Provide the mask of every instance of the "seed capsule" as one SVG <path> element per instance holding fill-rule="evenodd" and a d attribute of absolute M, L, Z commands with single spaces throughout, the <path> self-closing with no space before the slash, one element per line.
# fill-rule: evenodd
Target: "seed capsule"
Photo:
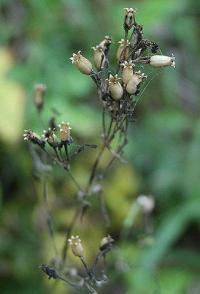
<path fill-rule="evenodd" d="M 128 59 L 129 55 L 129 48 L 130 42 L 127 40 L 121 39 L 118 43 L 120 44 L 118 48 L 116 56 L 117 58 L 118 63 L 121 63 L 119 62 L 124 61 Z"/>
<path fill-rule="evenodd" d="M 75 256 L 80 257 L 82 257 L 84 252 L 83 245 L 82 247 L 81 238 L 80 240 L 79 236 L 71 236 L 70 240 L 69 238 L 68 241 L 72 250 L 72 252 Z"/>
<path fill-rule="evenodd" d="M 139 70 L 139 72 L 135 72 L 132 77 L 127 84 L 126 89 L 127 92 L 132 95 L 136 93 L 138 89 L 138 85 L 142 82 L 145 77 L 146 79 L 146 77 L 143 72 L 142 74 Z"/>
<path fill-rule="evenodd" d="M 158 67 L 171 66 L 175 68 L 175 58 L 172 54 L 172 57 L 161 55 L 154 55 L 150 57 L 150 65 L 155 66 L 153 67 Z"/>
<path fill-rule="evenodd" d="M 124 8 L 125 12 L 124 23 L 124 28 L 126 31 L 130 30 L 135 23 L 135 16 L 136 10 L 132 8 Z"/>
<path fill-rule="evenodd" d="M 126 84 L 127 86 L 127 84 L 132 77 L 133 75 L 133 67 L 134 65 L 132 61 L 129 62 L 125 61 L 125 62 L 121 64 L 122 68 L 122 80 L 125 86 Z"/>
<path fill-rule="evenodd" d="M 95 66 L 97 69 L 98 70 L 102 70 L 100 69 L 104 68 L 105 62 L 106 60 L 103 48 L 99 46 L 95 46 L 97 47 L 92 47 L 92 48 L 94 51 L 94 62 Z"/>
<path fill-rule="evenodd" d="M 75 64 L 81 73 L 88 75 L 90 75 L 92 71 L 92 65 L 90 61 L 84 57 L 81 53 L 81 51 L 77 51 L 79 52 L 77 54 L 73 53 L 73 55 L 70 59 L 72 62 L 72 64 Z"/>
<path fill-rule="evenodd" d="M 121 79 L 120 77 L 119 79 L 117 75 L 114 76 L 114 78 L 111 74 L 108 80 L 108 87 L 111 97 L 115 100 L 120 100 L 122 98 L 123 94 L 123 89 L 120 83 Z"/>

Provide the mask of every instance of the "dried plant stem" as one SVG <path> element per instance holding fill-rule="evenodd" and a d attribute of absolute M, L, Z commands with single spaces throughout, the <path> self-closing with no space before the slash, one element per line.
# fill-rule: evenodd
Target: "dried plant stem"
<path fill-rule="evenodd" d="M 48 202 L 48 196 L 47 181 L 45 178 L 43 181 L 43 196 L 46 209 L 47 213 L 47 222 L 49 233 L 52 243 L 54 251 L 55 256 L 58 256 L 58 252 L 55 240 L 55 233 L 54 229 L 52 216 L 51 213 Z"/>

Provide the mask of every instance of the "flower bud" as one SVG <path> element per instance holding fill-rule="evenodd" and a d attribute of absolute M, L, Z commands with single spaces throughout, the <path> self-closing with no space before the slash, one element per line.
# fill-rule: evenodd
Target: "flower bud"
<path fill-rule="evenodd" d="M 125 86 L 126 84 L 127 86 L 127 84 L 132 77 L 133 75 L 133 65 L 134 65 L 132 61 L 129 62 L 125 61 L 125 62 L 121 64 L 122 68 L 122 80 Z"/>
<path fill-rule="evenodd" d="M 136 93 L 138 89 L 138 85 L 142 82 L 145 77 L 146 79 L 146 77 L 143 72 L 142 74 L 139 70 L 137 73 L 136 71 L 128 82 L 126 87 L 126 91 L 130 94 L 132 94 L 130 95 L 136 94 Z"/>
<path fill-rule="evenodd" d="M 68 241 L 70 246 L 72 250 L 72 252 L 75 256 L 80 257 L 82 257 L 84 252 L 84 251 L 83 247 L 81 243 L 81 238 L 80 240 L 79 236 L 71 236 L 70 240 L 69 238 Z"/>
<path fill-rule="evenodd" d="M 153 67 L 158 67 L 171 66 L 175 68 L 175 57 L 172 55 L 171 57 L 162 55 L 154 55 L 150 57 L 150 65 L 155 66 Z"/>
<path fill-rule="evenodd" d="M 108 81 L 108 87 L 111 97 L 115 100 L 120 100 L 122 98 L 123 94 L 123 89 L 120 83 L 121 78 L 117 78 L 119 77 L 116 75 L 114 77 L 111 75 L 110 74 Z"/>
<path fill-rule="evenodd" d="M 107 249 L 109 247 L 111 248 L 114 242 L 114 240 L 109 234 L 108 236 L 103 238 L 101 241 L 100 245 L 100 249 L 101 251 Z"/>
<path fill-rule="evenodd" d="M 137 203 L 140 205 L 144 212 L 148 213 L 152 212 L 155 206 L 155 201 L 153 197 L 152 196 L 140 195 L 137 199 Z"/>
<path fill-rule="evenodd" d="M 36 84 L 35 87 L 35 92 L 33 98 L 34 103 L 39 112 L 43 109 L 44 100 L 44 96 L 46 91 L 46 86 L 43 84 Z"/>
<path fill-rule="evenodd" d="M 117 58 L 118 63 L 121 63 L 119 62 L 124 61 L 128 59 L 129 55 L 129 48 L 130 42 L 127 40 L 121 39 L 118 43 L 120 44 L 118 48 L 116 56 Z"/>
<path fill-rule="evenodd" d="M 81 51 L 77 51 L 79 52 L 77 54 L 73 53 L 73 55 L 70 59 L 72 62 L 72 64 L 75 64 L 81 73 L 88 75 L 90 75 L 92 71 L 92 65 L 90 61 L 84 57 L 81 53 Z"/>
<path fill-rule="evenodd" d="M 102 47 L 98 46 L 94 47 L 91 48 L 94 50 L 94 60 L 95 68 L 96 66 L 97 70 L 102 70 L 100 69 L 104 68 L 105 63 L 106 59 L 105 57 L 104 50 L 103 51 Z"/>
<path fill-rule="evenodd" d="M 136 10 L 132 8 L 124 8 L 125 12 L 124 23 L 124 28 L 126 31 L 130 30 L 135 23 L 135 16 Z"/>
<path fill-rule="evenodd" d="M 59 126 L 59 130 L 60 136 L 61 141 L 66 142 L 66 141 L 68 142 L 72 141 L 71 140 L 70 132 L 71 128 L 69 123 L 62 122 Z"/>

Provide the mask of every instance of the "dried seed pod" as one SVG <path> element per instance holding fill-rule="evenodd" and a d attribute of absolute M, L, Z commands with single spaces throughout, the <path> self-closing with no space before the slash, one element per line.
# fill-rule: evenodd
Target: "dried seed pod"
<path fill-rule="evenodd" d="M 121 64 L 122 68 L 122 80 L 125 86 L 126 86 L 130 79 L 132 78 L 133 74 L 133 67 L 134 65 L 132 61 L 129 62 L 125 61 L 125 62 Z"/>
<path fill-rule="evenodd" d="M 111 46 L 112 41 L 111 37 L 107 36 L 106 37 L 105 35 L 104 40 L 102 40 L 99 44 L 99 45 L 104 51 L 105 54 L 109 48 L 110 44 Z"/>
<path fill-rule="evenodd" d="M 80 236 L 71 236 L 70 240 L 69 238 L 68 241 L 72 250 L 72 252 L 75 256 L 79 257 L 83 257 L 84 250 L 82 245 L 81 240 L 79 237 Z"/>
<path fill-rule="evenodd" d="M 49 143 L 49 145 L 53 147 L 57 147 L 59 144 L 58 138 L 57 137 L 54 132 L 54 129 L 53 131 L 50 127 L 48 130 L 45 130 L 43 131 L 44 135 L 43 135 L 45 140 Z"/>
<path fill-rule="evenodd" d="M 114 240 L 109 234 L 108 236 L 103 238 L 100 243 L 100 250 L 102 251 L 108 248 L 111 248 L 114 242 Z"/>
<path fill-rule="evenodd" d="M 36 133 L 31 130 L 24 130 L 24 135 L 23 133 L 24 141 L 29 141 L 33 143 L 34 144 L 38 145 L 43 148 L 45 145 L 45 141 Z"/>
<path fill-rule="evenodd" d="M 154 55 L 150 57 L 150 62 L 149 60 L 150 65 L 155 66 L 153 67 L 158 67 L 171 66 L 175 68 L 175 58 L 172 54 L 171 58 L 170 56 L 158 55 Z"/>
<path fill-rule="evenodd" d="M 62 123 L 58 125 L 59 127 L 59 132 L 61 141 L 66 142 L 70 142 L 72 140 L 70 130 L 71 132 L 71 128 L 69 123 L 62 122 Z"/>
<path fill-rule="evenodd" d="M 117 77 L 119 76 L 115 75 L 114 77 L 111 75 L 110 74 L 108 81 L 107 79 L 108 83 L 108 87 L 111 97 L 115 100 L 120 100 L 122 98 L 123 94 L 123 89 L 120 82 L 121 80 L 122 79 Z"/>
<path fill-rule="evenodd" d="M 106 59 L 104 51 L 102 47 L 98 46 L 94 47 L 92 47 L 92 48 L 94 52 L 94 62 L 95 66 L 97 69 L 98 70 L 102 70 L 100 69 L 104 68 Z"/>
<path fill-rule="evenodd" d="M 125 12 L 124 21 L 124 27 L 125 31 L 126 31 L 130 30 L 135 23 L 135 16 L 136 10 L 132 8 L 124 8 Z"/>
<path fill-rule="evenodd" d="M 33 99 L 34 103 L 36 107 L 39 112 L 42 111 L 44 103 L 44 98 L 46 91 L 46 86 L 43 84 L 37 84 L 36 83 L 35 88 Z"/>
<path fill-rule="evenodd" d="M 118 48 L 116 56 L 117 58 L 118 63 L 122 63 L 120 62 L 125 61 L 129 58 L 129 50 L 130 52 L 129 48 L 130 42 L 127 40 L 121 39 L 118 43 L 120 44 Z"/>
<path fill-rule="evenodd" d="M 92 71 L 92 65 L 90 61 L 84 57 L 81 53 L 81 51 L 77 51 L 79 52 L 77 54 L 73 53 L 73 55 L 70 59 L 72 62 L 72 64 L 75 64 L 81 73 L 88 75 L 90 75 Z"/>
<path fill-rule="evenodd" d="M 132 77 L 127 84 L 126 89 L 127 92 L 132 95 L 136 94 L 136 93 L 138 89 L 138 85 L 142 82 L 145 77 L 146 79 L 146 77 L 143 72 L 142 74 L 139 70 L 139 72 L 135 72 Z"/>

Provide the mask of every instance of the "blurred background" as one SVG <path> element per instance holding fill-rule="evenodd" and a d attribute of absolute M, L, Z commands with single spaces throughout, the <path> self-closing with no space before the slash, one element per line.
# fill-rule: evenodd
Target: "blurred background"
<path fill-rule="evenodd" d="M 109 171 L 105 180 L 104 196 L 112 225 L 107 228 L 99 207 L 99 199 L 95 199 L 83 222 L 75 226 L 75 234 L 79 234 L 84 244 L 87 260 L 91 261 L 98 248 L 101 238 L 109 232 L 116 240 L 116 246 L 108 258 L 108 265 L 107 273 L 111 281 L 100 293 L 145 293 L 195 294 L 200 293 L 200 126 L 199 74 L 200 28 L 200 3 L 195 0 L 146 0 L 142 1 L 102 0 L 0 0 L 0 179 L 0 285 L 1 293 L 27 293 L 74 293 L 63 282 L 48 281 L 38 268 L 41 263 L 48 263 L 54 255 L 45 220 L 45 209 L 41 193 L 42 188 L 39 171 L 33 165 L 29 149 L 22 139 L 23 130 L 30 128 L 40 133 L 47 127 L 49 118 L 56 114 L 58 121 L 66 120 L 71 122 L 73 138 L 84 143 L 100 143 L 101 123 L 100 104 L 97 98 L 95 87 L 91 80 L 76 70 L 69 60 L 73 52 L 82 50 L 87 58 L 92 59 L 91 47 L 99 43 L 105 35 L 111 35 L 113 39 L 111 50 L 114 61 L 118 42 L 123 36 L 123 7 L 137 7 L 137 23 L 144 25 L 144 36 L 160 44 L 163 54 L 176 56 L 176 69 L 168 68 L 161 70 L 157 75 L 155 70 L 148 75 L 151 81 L 141 97 L 137 109 L 135 122 L 129 128 L 129 143 L 126 148 L 124 157 L 128 160 L 128 164 L 115 163 L 115 167 Z M 49 173 L 48 193 L 56 234 L 57 245 L 61 250 L 67 228 L 73 214 L 75 202 L 75 188 L 61 167 L 54 167 Z M 136 199 L 141 194 L 152 195 L 155 201 L 155 208 L 150 217 L 151 228 L 147 232 L 143 223 L 143 215 L 135 212 Z M 95 150 L 89 150 L 77 157 L 72 167 L 73 172 L 81 183 L 85 183 L 91 164 L 91 158 L 95 157 Z M 35 83 L 43 83 L 47 85 L 44 110 L 42 114 L 42 123 L 33 104 L 33 88 Z M 70 254 L 69 262 L 73 266 L 80 267 L 79 262 Z"/>

